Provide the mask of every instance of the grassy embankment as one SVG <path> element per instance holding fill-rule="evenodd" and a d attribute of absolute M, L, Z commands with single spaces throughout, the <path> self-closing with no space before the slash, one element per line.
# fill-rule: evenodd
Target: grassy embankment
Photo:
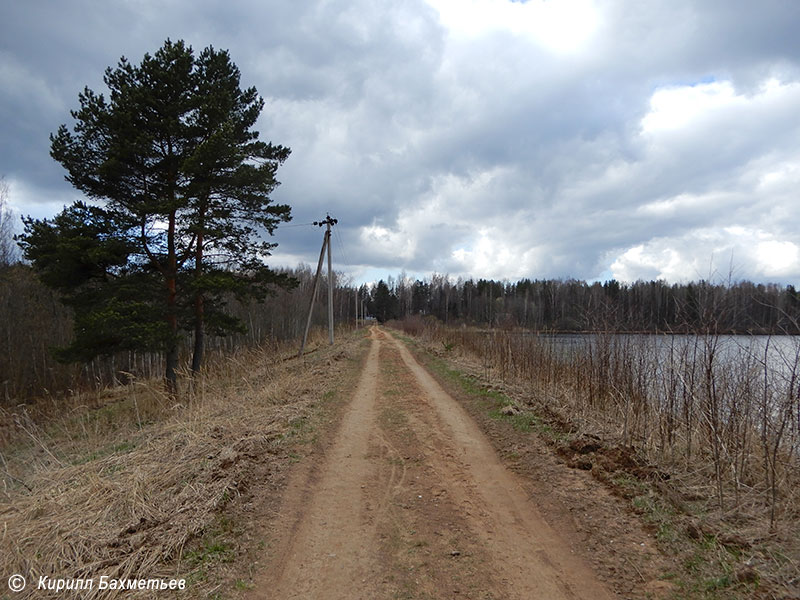
<path fill-rule="evenodd" d="M 764 365 L 764 359 L 745 351 L 723 357 L 719 336 L 674 339 L 671 347 L 656 351 L 651 342 L 597 335 L 591 343 L 565 350 L 552 339 L 496 330 L 490 332 L 446 327 L 437 322 L 417 319 L 393 324 L 414 338 L 417 346 L 426 349 L 428 366 L 468 394 L 482 398 L 490 416 L 543 438 L 569 467 L 589 470 L 645 520 L 663 552 L 674 559 L 679 571 L 668 575 L 679 598 L 800 598 L 800 460 L 800 400 L 797 392 L 800 372 L 797 348 L 782 354 L 784 365 L 780 373 Z"/>
<path fill-rule="evenodd" d="M 294 344 L 269 353 L 250 349 L 216 362 L 175 402 L 165 396 L 159 381 L 139 381 L 99 393 L 0 409 L 0 508 L 3 531 L 0 547 L 0 574 L 22 573 L 28 580 L 28 590 L 13 598 L 48 597 L 30 589 L 39 576 L 98 579 L 103 574 L 119 578 L 186 578 L 188 590 L 169 593 L 192 598 L 229 598 L 249 588 L 253 567 L 266 545 L 257 533 L 270 506 L 270 496 L 276 497 L 288 466 L 314 445 L 350 392 L 366 345 L 362 331 L 342 333 L 332 349 L 321 337 L 310 344 L 311 352 L 297 360 Z M 112 597 L 115 593 L 95 589 L 84 598 Z M 154 592 L 125 592 L 126 597 L 148 597 Z"/>

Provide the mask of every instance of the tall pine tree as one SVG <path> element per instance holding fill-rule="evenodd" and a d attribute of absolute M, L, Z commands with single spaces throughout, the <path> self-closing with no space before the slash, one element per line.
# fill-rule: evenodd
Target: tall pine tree
<path fill-rule="evenodd" d="M 118 323 L 127 316 L 133 325 L 145 312 L 108 315 L 107 306 L 121 302 L 117 289 L 120 280 L 161 280 L 160 335 L 141 337 L 143 347 L 157 345 L 165 352 L 167 388 L 175 392 L 180 332 L 193 330 L 195 343 L 192 367 L 195 372 L 201 367 L 206 328 L 219 335 L 243 327 L 225 312 L 225 298 L 232 294 L 263 298 L 272 285 L 291 283 L 270 271 L 263 261 L 275 245 L 263 240 L 280 222 L 290 220 L 290 207 L 273 203 L 270 195 L 277 186 L 276 172 L 291 150 L 260 141 L 254 126 L 265 104 L 254 88 L 240 89 L 240 73 L 227 52 L 208 47 L 197 56 L 181 41 L 168 41 L 153 55 L 146 54 L 138 67 L 122 58 L 115 69 L 107 68 L 104 79 L 110 93 L 108 98 L 87 88 L 79 95 L 80 108 L 71 113 L 75 121 L 72 131 L 63 124 L 51 139 L 51 156 L 66 168 L 68 182 L 101 205 L 93 208 L 96 222 L 108 225 L 80 233 L 93 239 L 84 245 L 103 247 L 109 239 L 118 242 L 126 251 L 124 264 L 93 264 L 89 279 L 75 279 L 72 296 L 84 296 L 77 289 L 93 288 L 97 300 L 75 305 L 79 315 L 71 354 L 84 357 L 125 347 L 125 343 L 98 346 L 89 331 L 78 322 Z M 28 258 L 39 268 L 58 268 L 46 249 L 60 246 L 54 240 L 74 234 L 75 218 L 88 207 L 75 205 L 52 221 L 27 220 L 23 243 Z M 67 244 L 77 255 L 75 260 L 93 263 L 93 255 L 80 257 L 80 250 Z"/>

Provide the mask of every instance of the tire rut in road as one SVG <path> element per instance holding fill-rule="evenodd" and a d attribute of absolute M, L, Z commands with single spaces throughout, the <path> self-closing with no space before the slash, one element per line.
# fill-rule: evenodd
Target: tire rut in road
<path fill-rule="evenodd" d="M 372 527 L 363 517 L 365 510 L 364 485 L 371 479 L 374 462 L 369 456 L 369 438 L 375 426 L 374 396 L 377 383 L 379 342 L 374 335 L 369 353 L 356 390 L 339 427 L 336 440 L 328 452 L 309 499 L 300 506 L 286 506 L 287 519 L 297 518 L 297 522 L 276 559 L 265 579 L 251 597 L 276 599 L 347 598 L 374 598 L 367 585 L 374 578 L 377 567 L 372 560 L 376 553 L 370 543 L 373 539 Z M 295 494 L 298 499 L 304 496 L 302 492 Z M 299 511 L 298 515 L 291 515 L 291 511 Z"/>
<path fill-rule="evenodd" d="M 491 559 L 491 569 L 500 576 L 509 598 L 532 599 L 603 599 L 612 597 L 587 565 L 573 553 L 542 518 L 524 490 L 518 477 L 504 466 L 491 445 L 468 414 L 433 378 L 413 357 L 402 343 L 393 339 L 402 361 L 413 375 L 418 388 L 417 394 L 428 410 L 427 415 L 415 423 L 420 439 L 427 439 L 429 456 L 442 481 L 447 483 L 468 519 L 469 525 L 485 546 Z"/>
<path fill-rule="evenodd" d="M 374 327 L 369 353 L 356 390 L 322 462 L 311 477 L 299 477 L 284 493 L 282 514 L 284 533 L 276 536 L 274 555 L 251 598 L 294 599 L 468 598 L 501 600 L 570 599 L 602 600 L 612 597 L 585 564 L 576 557 L 539 515 L 517 477 L 502 464 L 494 450 L 464 409 L 416 362 L 402 343 Z"/>

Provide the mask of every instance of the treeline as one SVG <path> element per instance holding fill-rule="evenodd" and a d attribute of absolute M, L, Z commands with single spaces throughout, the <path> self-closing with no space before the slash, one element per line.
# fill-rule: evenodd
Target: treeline
<path fill-rule="evenodd" d="M 165 357 L 163 352 L 126 351 L 98 357 L 86 362 L 66 363 L 57 360 L 55 350 L 67 346 L 73 339 L 73 312 L 61 302 L 57 292 L 42 284 L 30 267 L 22 263 L 0 264 L 0 404 L 11 406 L 37 396 L 57 396 L 111 385 L 135 378 L 163 378 Z M 207 348 L 211 356 L 232 352 L 241 347 L 268 347 L 290 340 L 300 340 L 305 323 L 313 286 L 313 273 L 308 265 L 294 269 L 278 270 L 298 283 L 291 289 L 278 289 L 263 302 L 241 302 L 232 297 L 228 302 L 229 313 L 244 324 L 246 331 L 208 337 Z M 337 326 L 355 322 L 355 289 L 334 273 L 334 315 Z M 327 285 L 320 285 L 311 326 L 322 328 L 326 325 Z M 189 371 L 193 342 L 192 331 L 182 334 L 179 353 L 181 370 Z"/>
<path fill-rule="evenodd" d="M 562 280 L 523 279 L 516 282 L 464 279 L 453 281 L 448 276 L 434 275 L 423 280 L 413 280 L 403 277 L 381 281 L 371 289 L 361 288 L 361 294 L 368 299 L 369 312 L 381 322 L 413 315 L 431 315 L 446 323 L 462 323 L 498 327 L 521 327 L 535 330 L 661 332 L 713 331 L 720 333 L 798 333 L 800 296 L 792 285 L 756 284 L 747 281 L 721 284 L 704 281 L 671 285 L 663 281 L 639 281 L 628 284 L 616 281 L 589 283 L 572 279 Z"/>

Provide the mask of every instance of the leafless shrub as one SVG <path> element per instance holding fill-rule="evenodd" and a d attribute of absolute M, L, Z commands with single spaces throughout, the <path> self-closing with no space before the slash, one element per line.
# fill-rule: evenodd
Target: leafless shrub
<path fill-rule="evenodd" d="M 626 335 L 607 330 L 591 334 L 558 335 L 493 329 L 449 328 L 438 322 L 426 322 L 421 333 L 417 322 L 405 331 L 456 351 L 477 358 L 486 378 L 521 383 L 532 390 L 532 395 L 563 407 L 573 418 L 592 419 L 621 445 L 632 447 L 673 473 L 697 473 L 696 485 L 712 484 L 707 489 L 720 512 L 759 504 L 772 530 L 784 510 L 787 516 L 798 507 L 787 504 L 796 500 L 795 487 L 800 481 L 800 343 L 795 337 L 729 336 L 716 333 L 711 315 L 724 309 L 711 300 L 712 311 L 700 303 L 695 308 L 707 324 L 697 334 Z"/>

